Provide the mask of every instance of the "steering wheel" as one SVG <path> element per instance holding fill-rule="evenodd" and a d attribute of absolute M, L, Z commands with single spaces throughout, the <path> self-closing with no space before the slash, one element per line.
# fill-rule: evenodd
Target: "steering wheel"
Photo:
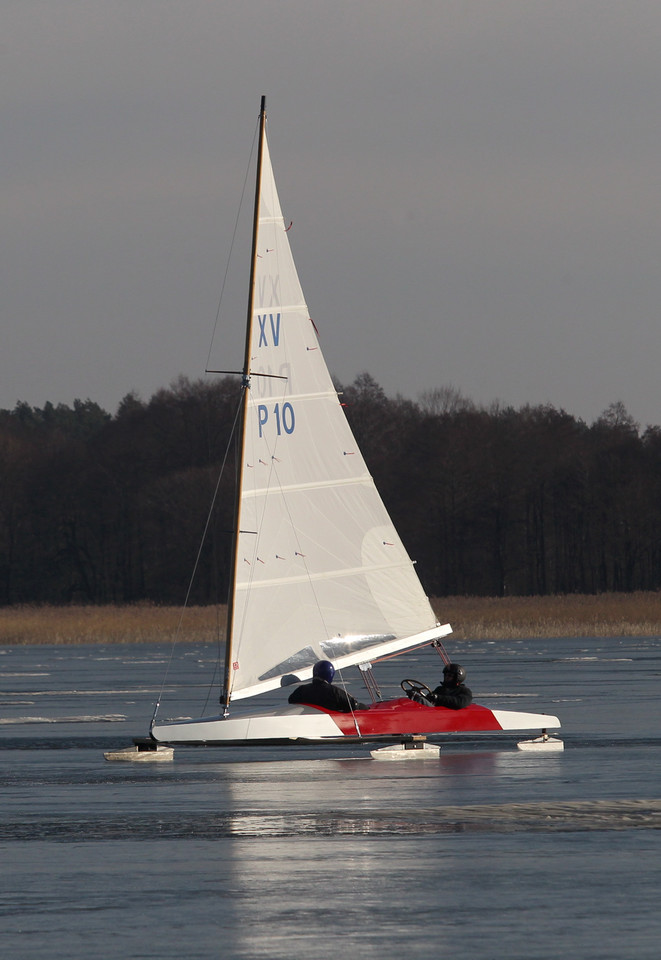
<path fill-rule="evenodd" d="M 411 692 L 421 696 L 426 700 L 431 700 L 432 696 L 432 690 L 426 685 L 419 681 L 407 678 L 401 681 L 400 685 L 405 694 L 410 697 Z"/>

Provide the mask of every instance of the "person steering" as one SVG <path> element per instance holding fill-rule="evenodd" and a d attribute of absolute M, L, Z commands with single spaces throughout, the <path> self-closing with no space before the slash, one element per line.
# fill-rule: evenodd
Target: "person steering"
<path fill-rule="evenodd" d="M 466 671 L 459 663 L 447 663 L 443 670 L 443 681 L 432 691 L 425 685 L 416 681 L 404 680 L 401 685 L 408 697 L 416 702 L 431 706 L 441 706 L 456 710 L 461 709 L 469 705 L 473 699 L 471 690 L 465 685 Z"/>

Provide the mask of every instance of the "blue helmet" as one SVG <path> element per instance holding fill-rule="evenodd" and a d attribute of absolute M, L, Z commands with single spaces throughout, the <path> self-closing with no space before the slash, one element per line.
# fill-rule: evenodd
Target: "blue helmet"
<path fill-rule="evenodd" d="M 321 679 L 329 683 L 332 683 L 335 674 L 335 670 L 331 662 L 327 660 L 323 660 L 316 663 L 313 668 L 313 677 Z"/>

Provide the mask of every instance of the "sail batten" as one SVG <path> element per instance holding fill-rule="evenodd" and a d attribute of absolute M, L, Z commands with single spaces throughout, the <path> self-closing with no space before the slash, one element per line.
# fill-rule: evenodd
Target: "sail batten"
<path fill-rule="evenodd" d="M 280 576 L 267 580 L 237 582 L 237 590 L 246 589 L 254 590 L 307 582 L 337 579 L 345 577 L 354 577 L 377 573 L 386 570 L 392 571 L 397 570 L 406 570 L 411 561 L 394 564 L 373 565 L 369 567 L 364 566 L 352 568 L 344 568 L 333 571 L 325 571 L 316 574 L 306 572 L 292 576 Z M 271 563 L 273 564 L 278 562 L 277 556 Z"/>
<path fill-rule="evenodd" d="M 327 401 L 334 402 L 337 398 L 337 391 L 327 391 L 303 394 L 302 392 L 295 395 L 297 401 Z M 249 405 L 254 406 L 263 402 L 263 396 L 255 395 L 253 393 L 249 399 Z M 258 376 L 263 375 L 263 372 L 252 369 L 251 376 Z"/>
<path fill-rule="evenodd" d="M 300 483 L 289 483 L 285 484 L 277 481 L 277 489 L 282 494 L 293 493 L 299 491 L 321 490 L 327 488 L 335 488 L 341 486 L 370 485 L 373 481 L 368 473 L 358 477 L 345 478 L 340 480 L 320 480 L 312 482 Z M 257 488 L 244 494 L 246 498 L 250 498 L 262 497 L 273 493 L 273 485 L 261 488 Z"/>
<path fill-rule="evenodd" d="M 298 311 L 298 312 L 307 314 L 307 310 L 299 304 L 294 303 L 290 304 L 283 304 L 281 303 L 277 305 L 279 310 L 286 312 Z M 272 309 L 272 305 L 266 305 L 262 304 L 253 308 L 253 317 L 255 317 L 263 315 L 265 311 Z M 262 225 L 263 221 L 260 221 L 260 226 Z M 305 318 L 309 320 L 311 318 L 307 317 Z"/>

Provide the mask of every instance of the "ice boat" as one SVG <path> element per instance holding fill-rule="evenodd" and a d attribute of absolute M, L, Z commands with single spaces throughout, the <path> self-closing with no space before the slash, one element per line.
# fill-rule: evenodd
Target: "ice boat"
<path fill-rule="evenodd" d="M 371 666 L 397 653 L 430 644 L 442 651 L 442 640 L 452 629 L 439 623 L 366 466 L 332 382 L 298 278 L 276 188 L 267 141 L 264 97 L 260 109 L 251 263 L 241 401 L 239 468 L 224 673 L 218 715 L 171 721 L 152 719 L 151 736 L 156 742 L 171 745 L 230 745 L 254 743 L 393 741 L 463 732 L 543 730 L 560 726 L 556 716 L 494 710 L 476 704 L 459 711 L 419 704 L 404 696 L 381 702 Z M 288 686 L 311 678 L 313 666 L 319 659 L 331 660 L 341 678 L 350 667 L 357 667 L 374 702 L 349 714 L 287 703 Z M 264 708 L 236 704 L 282 688 L 282 705 Z"/>

